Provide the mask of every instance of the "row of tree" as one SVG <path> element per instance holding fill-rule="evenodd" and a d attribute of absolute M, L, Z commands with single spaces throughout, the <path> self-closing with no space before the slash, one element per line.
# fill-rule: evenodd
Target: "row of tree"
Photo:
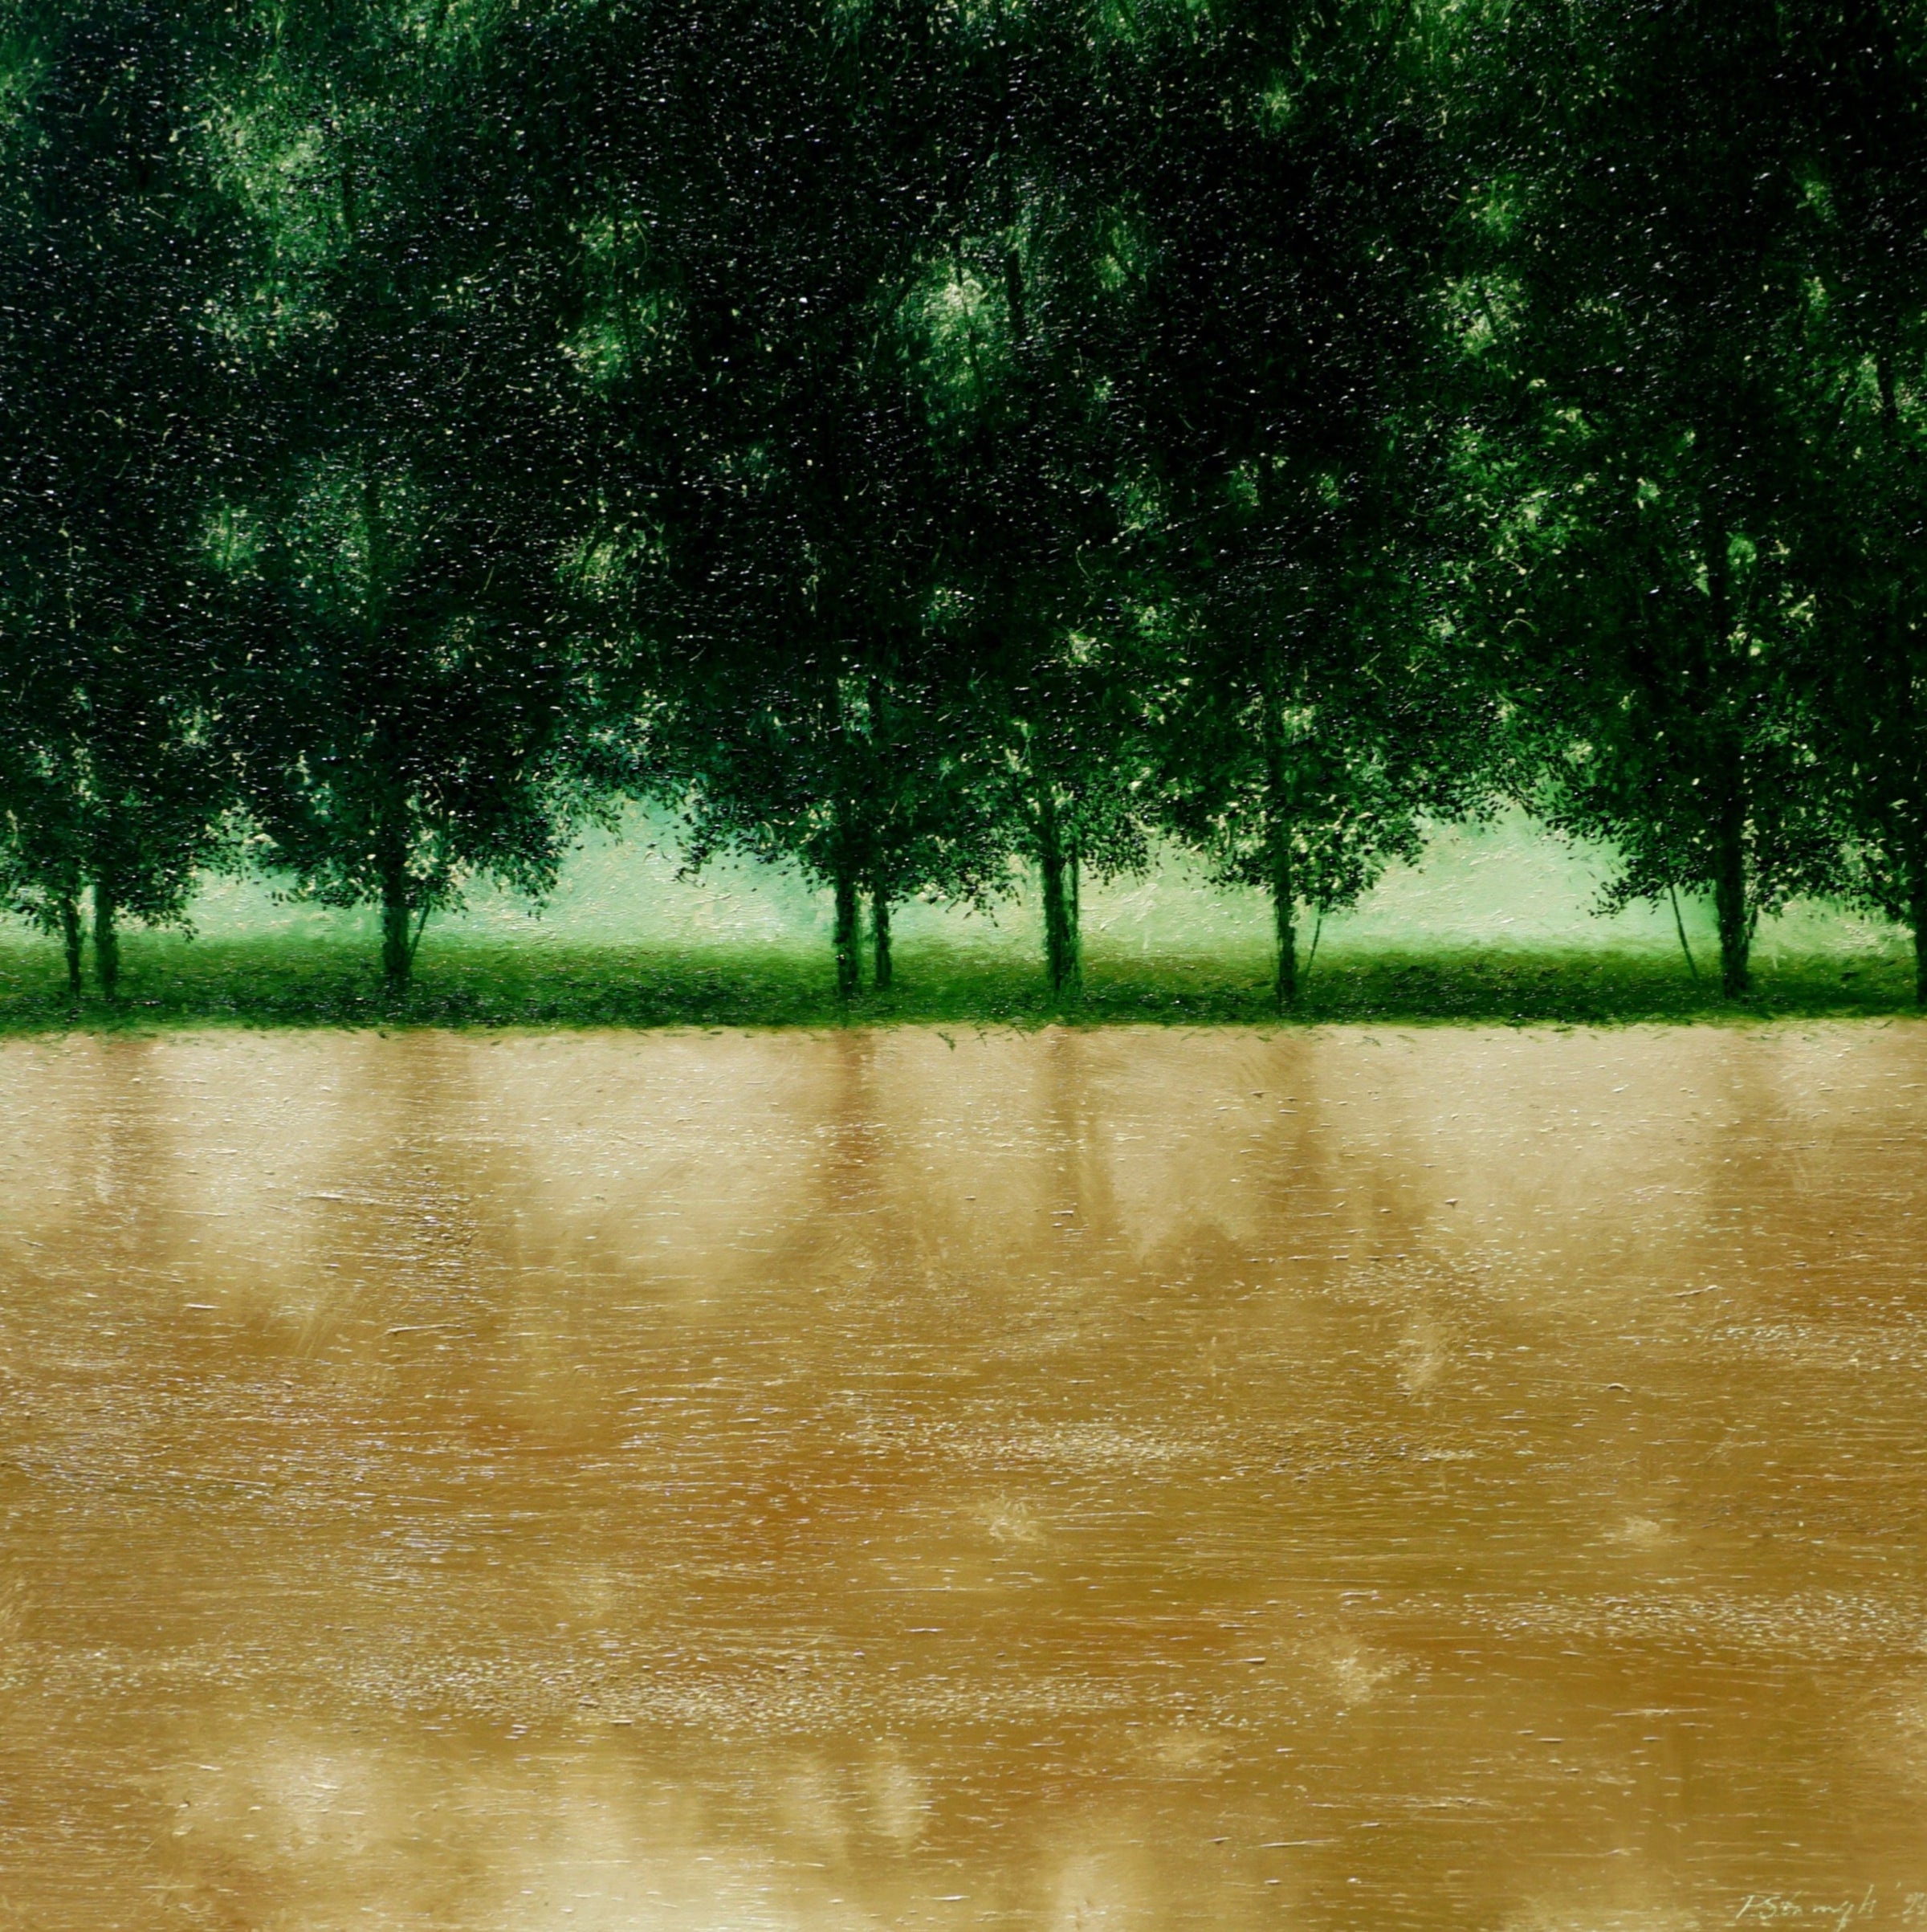
<path fill-rule="evenodd" d="M 726 850 L 795 863 L 833 895 L 838 988 L 889 981 L 890 909 L 917 895 L 980 903 L 1034 878 L 1053 988 L 1077 989 L 1080 880 L 1135 868 L 1169 834 L 1276 907 L 1280 1003 L 1295 997 L 1299 923 L 1355 899 L 1432 822 L 1513 799 L 1621 855 L 1613 902 L 1712 898 L 1727 992 L 1744 992 L 1755 923 L 1795 895 L 1849 898 L 1913 929 L 1927 1001 L 1927 9 L 1905 0 L 0 0 L 0 863 L 10 906 L 63 939 L 76 990 L 88 935 L 110 992 L 122 922 L 181 920 L 209 868 L 254 864 L 322 903 L 379 906 L 387 978 L 404 984 L 426 920 L 482 876 L 540 896 L 583 820 L 646 797 L 682 814 L 691 866 Z"/>

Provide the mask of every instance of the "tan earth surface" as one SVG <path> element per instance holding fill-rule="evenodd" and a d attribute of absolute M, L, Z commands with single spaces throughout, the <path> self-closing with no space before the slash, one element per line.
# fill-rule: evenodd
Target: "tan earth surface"
<path fill-rule="evenodd" d="M 57 1932 L 176 1926 L 829 1932 L 876 1927 L 1611 1929 L 1927 1922 L 1927 1025 L 1742 1030 L 550 1035 L 198 1034 L 11 1042 L 0 1049 L 0 1924 Z"/>

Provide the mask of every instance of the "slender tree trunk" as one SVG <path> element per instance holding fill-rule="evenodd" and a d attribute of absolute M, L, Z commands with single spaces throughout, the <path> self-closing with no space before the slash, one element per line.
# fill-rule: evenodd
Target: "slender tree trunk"
<path fill-rule="evenodd" d="M 1690 977 L 1697 985 L 1699 977 L 1696 963 L 1685 931 L 1676 888 L 1669 882 L 1668 887 L 1669 899 L 1676 923 L 1676 931 L 1689 970 Z"/>
<path fill-rule="evenodd" d="M 885 889 L 874 885 L 871 891 L 874 989 L 880 992 L 890 989 L 893 978 L 891 946 L 890 902 Z"/>
<path fill-rule="evenodd" d="M 1071 1003 L 1081 1001 L 1082 992 L 1081 916 L 1081 853 L 1074 843 L 1065 849 L 1064 874 L 1067 956 L 1063 985 L 1063 997 Z"/>
<path fill-rule="evenodd" d="M 1266 771 L 1265 827 L 1265 871 L 1273 910 L 1277 957 L 1273 999 L 1278 1012 L 1285 1012 L 1296 1004 L 1298 992 L 1295 925 L 1296 884 L 1291 843 L 1292 827 L 1287 789 L 1275 667 L 1268 662 L 1261 715 L 1263 744 Z"/>
<path fill-rule="evenodd" d="M 1714 841 L 1714 903 L 1721 951 L 1722 992 L 1728 999 L 1745 996 L 1750 987 L 1749 960 L 1753 923 L 1746 873 L 1744 834 L 1746 814 L 1746 782 L 1739 747 L 1725 735 L 1731 728 L 1721 719 L 1716 771 Z M 1709 658 L 1715 691 L 1725 685 L 1733 628 L 1729 535 L 1720 518 L 1709 512 L 1705 525 L 1712 650 Z"/>
<path fill-rule="evenodd" d="M 1078 923 L 1076 858 L 1064 844 L 1053 789 L 1047 784 L 1040 788 L 1038 801 L 1038 860 L 1048 984 L 1053 1000 L 1076 1000 L 1081 990 L 1080 936 Z"/>
<path fill-rule="evenodd" d="M 858 930 L 859 896 L 858 881 L 853 870 L 840 866 L 834 877 L 834 915 L 833 942 L 835 952 L 837 997 L 845 1001 L 857 994 L 860 986 L 860 965 Z"/>
<path fill-rule="evenodd" d="M 1750 990 L 1750 952 L 1752 925 L 1746 873 L 1743 801 L 1737 785 L 1729 786 L 1722 800 L 1716 832 L 1715 907 L 1721 951 L 1722 992 L 1728 999 L 1742 997 Z"/>
<path fill-rule="evenodd" d="M 1915 700 L 1915 665 L 1902 613 L 1903 587 L 1897 571 L 1888 578 L 1885 618 L 1887 657 L 1896 675 L 1897 698 L 1913 767 L 1905 806 L 1914 835 L 1907 856 L 1910 919 L 1915 948 L 1917 1006 L 1927 1010 L 1927 826 L 1921 817 L 1921 781 L 1927 770 L 1919 754 L 1921 732 Z M 1890 459 L 1901 450 L 1892 357 L 1883 352 L 1876 357 L 1876 370 L 1885 439 Z"/>
<path fill-rule="evenodd" d="M 78 898 L 68 894 L 60 900 L 61 930 L 64 948 L 70 999 L 79 1001 L 84 992 L 83 963 L 84 927 Z"/>
<path fill-rule="evenodd" d="M 382 961 L 385 984 L 390 995 L 400 995 L 406 991 L 411 977 L 413 952 L 410 930 L 412 909 L 405 866 L 393 862 L 384 868 L 382 878 Z"/>
<path fill-rule="evenodd" d="M 1277 943 L 1276 1006 L 1281 1013 L 1295 1005 L 1298 991 L 1295 923 L 1295 893 L 1288 843 L 1280 839 L 1273 846 L 1272 889 Z"/>
<path fill-rule="evenodd" d="M 116 998 L 120 963 L 116 897 L 111 882 L 97 876 L 92 887 L 94 961 L 96 978 L 103 997 L 110 1002 Z"/>
<path fill-rule="evenodd" d="M 1917 848 L 1910 870 L 1911 919 L 1915 948 L 1917 1005 L 1927 1010 L 1927 843 Z"/>
<path fill-rule="evenodd" d="M 1896 642 L 1896 654 L 1902 666 L 1897 707 L 1906 736 L 1909 764 L 1899 810 L 1905 816 L 1898 840 L 1905 855 L 1909 915 L 1915 948 L 1917 1005 L 1927 1010 L 1927 746 L 1924 746 L 1919 713 L 1915 703 L 1913 666 L 1901 632 L 1897 610 L 1893 613 L 1892 626 Z"/>
<path fill-rule="evenodd" d="M 413 907 L 408 861 L 410 844 L 406 781 L 399 775 L 405 770 L 404 727 L 392 724 L 383 727 L 377 759 L 389 782 L 377 829 L 379 878 L 381 897 L 382 966 L 385 989 L 391 998 L 405 994 L 412 976 L 414 949 L 410 931 Z M 389 586 L 390 556 L 380 481 L 364 448 L 361 455 L 361 494 L 366 553 L 367 595 L 364 614 L 371 652 L 380 645 Z"/>

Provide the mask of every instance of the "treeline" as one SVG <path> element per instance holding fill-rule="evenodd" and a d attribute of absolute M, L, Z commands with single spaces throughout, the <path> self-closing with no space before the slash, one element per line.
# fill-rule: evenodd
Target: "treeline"
<path fill-rule="evenodd" d="M 0 0 L 0 785 L 6 903 L 62 940 L 76 993 L 88 948 L 111 997 L 124 922 L 181 922 L 210 869 L 256 866 L 320 903 L 380 907 L 387 980 L 404 985 L 426 922 L 481 877 L 540 896 L 583 821 L 642 798 L 680 813 L 691 867 L 725 851 L 790 862 L 833 895 L 838 990 L 890 981 L 891 909 L 918 895 L 978 904 L 1034 881 L 1053 990 L 1078 991 L 1081 881 L 1137 869 L 1167 836 L 1276 907 L 1278 1001 L 1294 998 L 1302 923 L 1355 899 L 1432 824 L 1515 801 L 1620 855 L 1612 902 L 1711 899 L 1726 993 L 1744 992 L 1756 921 L 1796 895 L 1843 898 L 1912 929 L 1927 992 L 1927 11 L 1894 0 Z"/>

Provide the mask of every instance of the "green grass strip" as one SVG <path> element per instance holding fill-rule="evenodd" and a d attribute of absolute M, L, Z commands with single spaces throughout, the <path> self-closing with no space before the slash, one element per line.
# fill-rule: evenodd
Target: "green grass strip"
<path fill-rule="evenodd" d="M 813 1027 L 842 1024 L 1038 1025 L 1050 1022 L 1273 1025 L 1269 960 L 1257 955 L 1109 954 L 1098 946 L 1087 954 L 1086 997 L 1074 1009 L 1053 1005 L 1037 967 L 1023 958 L 929 944 L 902 949 L 894 990 L 838 1005 L 826 957 L 799 950 L 449 941 L 423 949 L 414 988 L 400 1001 L 389 998 L 365 948 L 278 938 L 201 939 L 135 934 L 126 941 L 120 1001 L 110 1008 L 93 994 L 70 1004 L 55 948 L 20 944 L 0 948 L 0 1033 L 23 1034 L 216 1025 L 267 1027 Z M 1292 1021 L 1602 1024 L 1911 1013 L 1914 1009 L 1911 961 L 1903 955 L 1774 955 L 1760 961 L 1749 997 L 1727 1002 L 1704 980 L 1695 984 L 1676 958 L 1647 952 L 1445 949 L 1347 953 L 1327 946 Z"/>

